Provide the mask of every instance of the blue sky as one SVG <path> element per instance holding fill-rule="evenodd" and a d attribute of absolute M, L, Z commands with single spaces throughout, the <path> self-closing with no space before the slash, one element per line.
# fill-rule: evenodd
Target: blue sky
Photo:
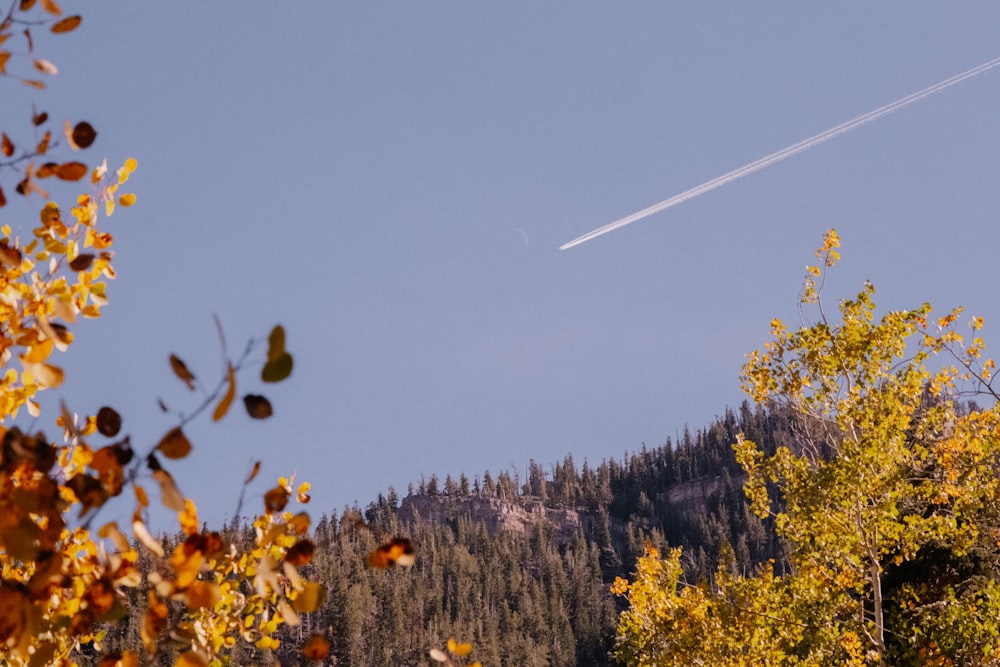
<path fill-rule="evenodd" d="M 29 115 L 32 100 L 58 118 L 88 119 L 100 132 L 90 158 L 138 159 L 136 207 L 112 220 L 118 272 L 105 317 L 77 328 L 63 397 L 80 413 L 116 406 L 136 446 L 152 446 L 173 424 L 155 402 L 194 407 L 196 400 L 171 374 L 166 357 L 175 352 L 202 378 L 222 372 L 212 315 L 221 317 L 232 348 L 282 322 L 297 365 L 290 381 L 267 390 L 277 413 L 268 423 L 253 423 L 236 410 L 218 425 L 200 421 L 188 430 L 196 451 L 170 469 L 210 522 L 230 515 L 251 461 L 264 460 L 262 478 L 250 490 L 248 507 L 256 507 L 271 478 L 294 472 L 314 485 L 312 512 L 332 511 L 431 475 L 495 472 L 535 460 L 547 466 L 569 454 L 593 463 L 701 426 L 742 400 L 737 378 L 746 353 L 764 344 L 772 316 L 796 322 L 796 299 L 805 267 L 829 226 L 841 232 L 844 258 L 827 287 L 830 298 L 853 295 L 867 277 L 875 282 L 879 306 L 898 309 L 930 301 L 941 312 L 959 304 L 987 319 L 988 340 L 999 341 L 994 266 L 1000 239 L 1000 70 L 991 71 L 759 173 L 566 252 L 557 246 L 595 228 L 996 56 L 1000 6 L 993 2 L 689 3 L 394 3 L 316 2 L 287 5 L 133 3 L 112 1 L 84 5 L 65 0 L 64 10 L 85 16 L 76 33 L 38 40 L 38 50 L 61 68 L 47 92 L 34 94 L 5 83 L 2 119 Z M 42 200 L 0 210 L 4 223 L 29 228 Z M 258 391 L 261 384 L 248 375 L 239 391 Z M 124 505 L 107 518 L 128 518 L 132 508 Z M 52 194 L 68 204 L 72 188 Z"/>

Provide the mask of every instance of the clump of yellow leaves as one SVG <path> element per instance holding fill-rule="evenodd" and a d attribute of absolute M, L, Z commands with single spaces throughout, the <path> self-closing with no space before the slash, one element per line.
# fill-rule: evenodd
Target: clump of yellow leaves
<path fill-rule="evenodd" d="M 79 196 L 67 217 L 54 202 L 45 204 L 30 238 L 24 241 L 5 225 L 0 240 L 0 379 L 0 662 L 6 665 L 70 664 L 82 645 L 101 651 L 102 625 L 136 612 L 147 662 L 167 649 L 178 653 L 177 665 L 225 665 L 227 652 L 240 640 L 271 651 L 280 645 L 274 634 L 281 625 L 299 625 L 301 616 L 323 604 L 325 590 L 301 577 L 298 570 L 311 561 L 315 548 L 307 536 L 311 522 L 307 513 L 285 511 L 289 501 L 309 502 L 309 484 L 283 478 L 265 497 L 264 512 L 254 521 L 254 540 L 240 548 L 225 541 L 219 533 L 201 529 L 195 503 L 184 495 L 162 463 L 186 457 L 193 449 L 182 428 L 186 417 L 145 454 L 134 453 L 129 436 L 120 437 L 123 418 L 111 407 L 103 407 L 96 415 L 80 418 L 63 405 L 54 423 L 62 430 L 62 441 L 54 444 L 42 433 L 27 433 L 9 424 L 22 407 L 38 418 L 37 392 L 61 386 L 64 374 L 54 357 L 74 342 L 71 328 L 85 318 L 99 317 L 107 302 L 106 281 L 114 278 L 111 234 L 97 228 L 99 217 L 136 201 L 134 195 L 117 192 L 137 168 L 131 158 L 112 174 L 104 163 L 91 173 L 92 192 Z M 176 512 L 183 537 L 170 544 L 147 528 L 149 500 L 144 479 L 158 485 L 163 506 Z M 136 504 L 129 528 L 111 520 L 92 533 L 90 525 L 106 503 L 131 488 Z M 252 347 L 240 359 L 227 362 L 226 375 L 204 405 L 218 401 L 213 418 L 222 419 L 235 395 L 236 374 Z M 278 381 L 290 373 L 290 356 L 284 348 L 284 330 L 270 335 L 269 360 L 280 367 L 265 380 Z M 261 396 L 244 399 L 252 419 L 269 417 L 271 404 Z M 127 651 L 103 656 L 100 665 L 138 665 L 141 656 Z M 306 656 L 323 656 L 330 646 L 319 636 L 308 641 Z M 179 377 L 191 386 L 196 377 L 174 356 L 170 362 Z M 138 589 L 143 610 L 129 609 L 124 590 Z M 140 557 L 152 560 L 152 568 L 139 568 Z M 100 437 L 109 439 L 106 445 L 93 444 Z"/>

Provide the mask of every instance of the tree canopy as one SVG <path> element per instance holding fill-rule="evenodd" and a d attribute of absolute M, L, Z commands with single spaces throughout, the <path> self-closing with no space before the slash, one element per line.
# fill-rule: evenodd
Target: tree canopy
<path fill-rule="evenodd" d="M 742 434 L 733 447 L 747 475 L 746 494 L 758 516 L 774 519 L 777 532 L 788 544 L 791 571 L 779 576 L 768 562 L 750 576 L 737 576 L 724 561 L 711 581 L 686 582 L 681 575 L 679 550 L 673 550 L 664 559 L 652 548 L 640 559 L 635 581 L 616 581 L 615 591 L 627 597 L 631 607 L 620 618 L 616 654 L 625 664 L 787 665 L 946 664 L 996 664 L 1000 659 L 998 600 L 998 466 L 1000 462 L 1000 418 L 992 386 L 994 362 L 985 356 L 981 318 L 971 318 L 968 337 L 959 330 L 961 308 L 933 321 L 929 305 L 876 315 L 873 286 L 867 282 L 856 297 L 840 301 L 838 319 L 828 318 L 822 295 L 823 280 L 838 258 L 839 237 L 831 229 L 817 255 L 822 264 L 808 269 L 801 304 L 815 311 L 817 320 L 792 331 L 780 320 L 772 320 L 772 341 L 750 355 L 741 375 L 744 388 L 755 401 L 791 415 L 788 439 L 769 455 Z M 968 402 L 969 397 L 990 402 L 988 408 Z"/>

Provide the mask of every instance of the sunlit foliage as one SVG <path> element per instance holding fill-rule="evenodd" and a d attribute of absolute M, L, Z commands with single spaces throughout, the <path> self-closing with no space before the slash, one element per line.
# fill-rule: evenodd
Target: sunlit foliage
<path fill-rule="evenodd" d="M 1000 445 L 1000 414 L 992 385 L 994 362 L 985 356 L 981 317 L 971 320 L 972 339 L 967 343 L 959 328 L 960 309 L 932 321 L 930 305 L 876 316 L 871 283 L 854 298 L 840 301 L 838 321 L 829 320 L 821 295 L 826 272 L 836 263 L 839 238 L 831 229 L 817 254 L 822 266 L 809 268 L 801 302 L 817 311 L 817 322 L 791 331 L 777 318 L 771 322 L 773 340 L 749 356 L 742 376 L 744 388 L 757 402 L 791 416 L 790 438 L 770 455 L 742 436 L 734 447 L 747 476 L 746 494 L 758 516 L 773 518 L 778 533 L 789 544 L 791 573 L 778 577 L 767 563 L 753 576 L 736 577 L 722 564 L 713 581 L 690 585 L 682 580 L 678 551 L 663 560 L 653 551 L 640 560 L 635 582 L 617 581 L 613 591 L 628 598 L 631 607 L 620 617 L 616 654 L 627 664 L 797 665 L 938 664 L 997 664 L 1000 660 L 1000 616 L 996 615 L 1000 562 L 997 558 Z M 988 409 L 960 402 L 969 395 L 990 401 Z"/>

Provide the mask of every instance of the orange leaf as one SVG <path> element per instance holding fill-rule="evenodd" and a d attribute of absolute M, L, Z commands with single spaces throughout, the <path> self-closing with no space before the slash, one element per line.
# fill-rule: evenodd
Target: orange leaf
<path fill-rule="evenodd" d="M 228 387 L 225 394 L 217 406 L 213 414 L 213 421 L 218 421 L 222 419 L 228 411 L 235 396 L 236 388 L 235 371 L 231 364 L 228 365 Z"/>
<path fill-rule="evenodd" d="M 368 559 L 369 566 L 375 568 L 386 568 L 397 565 L 405 567 L 409 567 L 415 564 L 415 551 L 410 541 L 405 538 L 395 538 L 390 542 L 381 546 L 369 554 Z"/>
<path fill-rule="evenodd" d="M 7 134 L 4 132 L 2 135 L 2 140 L 0 140 L 0 146 L 2 146 L 2 152 L 5 157 L 11 157 L 13 154 L 15 149 L 13 143 Z"/>
<path fill-rule="evenodd" d="M 71 181 L 78 181 L 88 174 L 88 169 L 85 164 L 78 162 L 68 162 L 60 165 L 56 168 L 56 176 L 62 180 Z"/>
<path fill-rule="evenodd" d="M 181 459 L 187 456 L 190 452 L 192 448 L 191 444 L 183 433 L 181 427 L 176 427 L 168 432 L 161 440 L 156 449 L 160 451 L 166 457 L 172 459 Z"/>
<path fill-rule="evenodd" d="M 309 660 L 314 661 L 318 661 L 325 660 L 329 652 L 330 646 L 329 641 L 319 634 L 315 634 L 308 639 L 302 650 L 303 655 Z"/>
<path fill-rule="evenodd" d="M 51 132 L 47 130 L 42 140 L 39 143 L 36 148 L 36 152 L 40 155 L 42 155 L 46 153 L 48 149 L 51 137 Z"/>
<path fill-rule="evenodd" d="M 42 6 L 44 10 L 54 15 L 61 15 L 62 13 L 61 7 L 59 5 L 55 0 L 40 0 Z"/>
<path fill-rule="evenodd" d="M 50 31 L 57 34 L 70 32 L 78 27 L 82 21 L 82 17 L 78 15 L 67 17 L 51 25 Z"/>

